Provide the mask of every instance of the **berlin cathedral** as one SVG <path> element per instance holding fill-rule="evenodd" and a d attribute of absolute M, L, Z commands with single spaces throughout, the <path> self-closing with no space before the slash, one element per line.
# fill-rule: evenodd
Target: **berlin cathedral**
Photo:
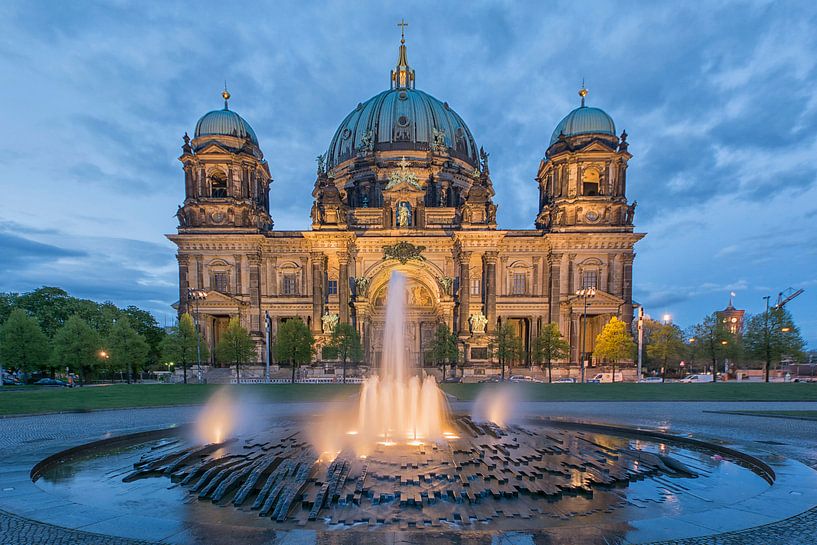
<path fill-rule="evenodd" d="M 340 124 L 325 154 L 319 157 L 309 231 L 276 230 L 270 212 L 271 172 L 251 124 L 230 108 L 226 89 L 223 109 L 211 111 L 198 120 L 192 140 L 185 134 L 180 160 L 184 171 L 185 200 L 178 210 L 178 232 L 167 237 L 178 246 L 180 312 L 194 312 L 191 290 L 205 295 L 195 302 L 195 312 L 212 349 L 232 317 L 237 317 L 258 342 L 259 355 L 264 354 L 267 321 L 274 337 L 278 323 L 297 317 L 310 326 L 320 348 L 337 322 L 353 323 L 362 336 L 367 361 L 377 364 L 380 357 L 388 281 L 392 270 L 404 273 L 408 280 L 407 341 L 411 359 L 420 366 L 438 323 L 445 323 L 459 337 L 465 369 L 490 366 L 489 341 L 499 324 L 511 324 L 528 350 L 543 325 L 555 321 L 571 347 L 570 362 L 591 359 L 595 336 L 613 315 L 630 323 L 633 317 L 632 276 L 635 243 L 644 236 L 632 228 L 636 204 L 626 198 L 628 147 L 626 131 L 617 136 L 613 119 L 601 109 L 585 105 L 587 90 L 580 90 L 581 104 L 557 123 L 536 171 L 539 210 L 530 229 L 502 229 L 498 224 L 488 155 L 476 142 L 464 120 L 446 103 L 416 88 L 403 37 L 391 76 L 391 87 L 356 105 Z M 596 294 L 584 301 L 576 291 L 593 286 Z"/>

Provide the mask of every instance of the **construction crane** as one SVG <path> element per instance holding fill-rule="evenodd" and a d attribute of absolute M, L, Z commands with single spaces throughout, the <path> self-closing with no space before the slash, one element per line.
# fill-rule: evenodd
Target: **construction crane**
<path fill-rule="evenodd" d="M 777 309 L 781 309 L 786 304 L 800 295 L 806 290 L 800 289 L 795 290 L 791 287 L 781 292 L 779 292 L 777 304 L 772 308 Z"/>

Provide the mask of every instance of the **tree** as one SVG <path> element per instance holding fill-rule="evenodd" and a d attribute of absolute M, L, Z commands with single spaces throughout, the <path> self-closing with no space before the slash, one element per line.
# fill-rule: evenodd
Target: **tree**
<path fill-rule="evenodd" d="M 769 382 L 771 362 L 775 361 L 779 362 L 786 356 L 797 359 L 803 356 L 805 345 L 798 327 L 794 324 L 791 314 L 784 308 L 774 307 L 763 313 L 751 316 L 747 322 L 743 339 L 747 354 L 763 362 L 764 374 L 764 381 Z"/>
<path fill-rule="evenodd" d="M 131 383 L 133 371 L 142 367 L 146 363 L 149 350 L 148 342 L 135 330 L 126 316 L 121 316 L 112 326 L 107 341 L 107 351 L 109 358 L 108 363 L 115 369 L 126 369 L 127 383 Z"/>
<path fill-rule="evenodd" d="M 437 365 L 442 367 L 442 376 L 444 381 L 447 377 L 446 370 L 446 365 L 454 366 L 459 355 L 459 350 L 457 344 L 457 337 L 449 329 L 445 323 L 440 323 L 436 329 L 429 348 L 428 354 L 432 361 Z"/>
<path fill-rule="evenodd" d="M 499 360 L 501 370 L 501 381 L 505 382 L 505 367 L 520 357 L 523 351 L 522 340 L 517 336 L 515 328 L 509 322 L 504 322 L 497 330 L 488 347 L 490 353 Z"/>
<path fill-rule="evenodd" d="M 548 323 L 542 327 L 542 329 L 534 341 L 532 353 L 533 361 L 539 365 L 545 362 L 548 372 L 548 383 L 552 382 L 552 361 L 567 358 L 569 351 L 569 343 L 563 338 L 557 323 Z"/>
<path fill-rule="evenodd" d="M 712 361 L 713 382 L 717 382 L 717 363 L 719 359 L 726 359 L 731 353 L 734 354 L 737 348 L 737 337 L 731 333 L 717 317 L 714 313 L 704 318 L 702 322 L 694 326 L 693 331 L 693 342 L 699 352 Z"/>
<path fill-rule="evenodd" d="M 624 322 L 613 316 L 596 337 L 593 352 L 594 356 L 602 360 L 607 360 L 613 362 L 612 378 L 615 383 L 616 364 L 622 360 L 629 358 L 633 353 L 635 349 L 635 344 Z"/>
<path fill-rule="evenodd" d="M 172 328 L 170 333 L 161 341 L 161 351 L 165 360 L 182 366 L 184 383 L 187 384 L 187 371 L 190 363 L 198 363 L 198 349 L 200 345 L 202 361 L 208 359 L 208 351 L 205 343 L 199 341 L 195 326 L 192 318 L 189 313 L 184 313 L 179 318 L 177 325 Z"/>
<path fill-rule="evenodd" d="M 99 356 L 98 352 L 101 347 L 101 342 L 98 334 L 81 318 L 77 316 L 72 316 L 54 333 L 52 359 L 55 367 L 67 366 L 79 371 L 81 384 L 85 382 L 86 372 L 90 370 L 97 365 Z"/>
<path fill-rule="evenodd" d="M 17 306 L 25 310 L 36 319 L 47 337 L 53 338 L 59 328 L 75 313 L 77 308 L 76 299 L 60 288 L 45 286 L 17 297 Z"/>
<path fill-rule="evenodd" d="M 662 324 L 652 329 L 650 341 L 646 348 L 647 353 L 651 359 L 661 363 L 662 371 L 662 378 L 666 380 L 666 372 L 671 358 L 679 358 L 683 353 L 685 347 L 683 333 L 679 327 L 673 324 Z"/>
<path fill-rule="evenodd" d="M 49 340 L 42 331 L 37 321 L 28 315 L 24 310 L 18 308 L 12 310 L 0 329 L 0 361 L 5 369 L 16 369 L 26 371 L 34 371 L 48 365 L 49 349 Z"/>
<path fill-rule="evenodd" d="M 292 377 L 291 381 L 294 385 L 295 379 L 295 371 L 298 366 L 308 364 L 311 360 L 314 350 L 313 348 L 315 340 L 308 327 L 300 318 L 288 320 L 279 325 L 274 347 L 274 352 L 277 361 L 284 361 L 289 363 L 292 367 Z"/>
<path fill-rule="evenodd" d="M 150 365 L 159 363 L 161 356 L 161 343 L 166 335 L 165 331 L 160 327 L 155 318 L 151 313 L 135 306 L 130 306 L 120 311 L 120 315 L 127 317 L 131 325 L 136 332 L 143 336 L 149 347 L 147 362 Z"/>
<path fill-rule="evenodd" d="M 257 354 L 256 345 L 249 333 L 241 324 L 238 317 L 233 317 L 230 320 L 227 328 L 222 335 L 216 348 L 216 355 L 219 361 L 223 363 L 231 363 L 235 365 L 236 375 L 236 382 L 240 384 L 240 365 L 253 361 L 257 358 Z"/>
<path fill-rule="evenodd" d="M 351 324 L 345 323 L 337 323 L 334 328 L 329 342 L 329 346 L 336 351 L 338 359 L 342 361 L 342 383 L 346 384 L 346 377 L 347 361 L 358 362 L 363 358 L 363 352 L 360 337 L 357 331 Z"/>

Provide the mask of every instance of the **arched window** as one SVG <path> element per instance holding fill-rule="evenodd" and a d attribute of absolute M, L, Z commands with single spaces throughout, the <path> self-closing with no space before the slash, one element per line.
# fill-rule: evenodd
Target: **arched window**
<path fill-rule="evenodd" d="M 215 170 L 210 175 L 211 197 L 218 198 L 222 198 L 227 197 L 227 177 L 221 170 Z"/>
<path fill-rule="evenodd" d="M 599 189 L 600 175 L 598 170 L 594 168 L 588 168 L 583 171 L 582 180 L 582 194 L 586 196 L 595 196 L 599 194 Z"/>

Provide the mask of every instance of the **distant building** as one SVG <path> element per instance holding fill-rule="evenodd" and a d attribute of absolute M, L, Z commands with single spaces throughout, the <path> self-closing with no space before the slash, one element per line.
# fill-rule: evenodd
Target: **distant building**
<path fill-rule="evenodd" d="M 741 334 L 743 330 L 745 310 L 737 309 L 733 306 L 733 298 L 735 294 L 731 292 L 728 306 L 724 309 L 715 313 L 719 321 L 723 323 L 730 333 L 735 334 Z"/>

